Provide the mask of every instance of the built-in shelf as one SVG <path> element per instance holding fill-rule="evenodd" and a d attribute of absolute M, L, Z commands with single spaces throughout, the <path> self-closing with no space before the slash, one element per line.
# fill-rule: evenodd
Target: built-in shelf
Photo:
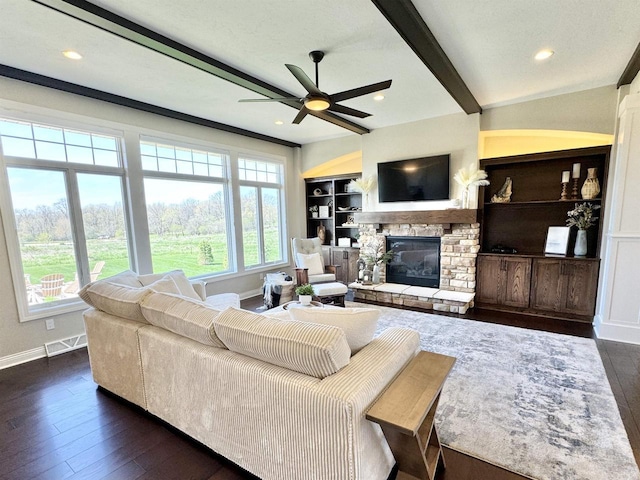
<path fill-rule="evenodd" d="M 583 199 L 552 200 L 543 200 L 521 201 L 510 202 L 502 203 L 496 202 L 494 203 L 490 202 L 484 204 L 484 208 L 488 208 L 496 206 L 500 207 L 504 206 L 517 205 L 533 205 L 538 206 L 546 204 L 553 205 L 557 204 L 578 203 L 588 202 L 593 203 L 600 203 L 602 199 L 596 198 L 598 199 L 591 199 L 587 200 Z"/>
<path fill-rule="evenodd" d="M 477 210 L 473 209 L 447 209 L 445 210 L 417 211 L 379 212 L 354 212 L 354 218 L 356 223 L 363 224 L 449 224 L 453 223 L 470 224 L 477 222 Z"/>

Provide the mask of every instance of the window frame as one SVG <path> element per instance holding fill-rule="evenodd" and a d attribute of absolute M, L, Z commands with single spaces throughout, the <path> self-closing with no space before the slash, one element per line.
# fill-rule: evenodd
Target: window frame
<path fill-rule="evenodd" d="M 150 170 L 145 170 L 142 166 L 142 153 L 139 158 L 140 173 L 144 187 L 144 182 L 146 178 L 217 184 L 222 185 L 225 205 L 225 226 L 227 234 L 228 258 L 229 267 L 225 271 L 203 273 L 189 278 L 200 279 L 213 279 L 238 272 L 237 240 L 233 226 L 234 210 L 232 190 L 233 184 L 231 172 L 231 163 L 232 152 L 219 146 L 202 142 L 198 143 L 186 142 L 183 137 L 179 140 L 170 135 L 161 136 L 146 134 L 142 132 L 139 135 L 139 144 L 144 141 L 148 142 L 161 143 L 193 150 L 202 150 L 213 153 L 218 153 L 224 155 L 223 166 L 223 173 L 227 177 L 218 177 Z M 151 242 L 149 236 L 151 266 L 153 269 L 153 256 L 151 250 Z M 145 200 L 145 210 L 148 208 Z M 146 221 L 148 226 L 148 212 Z"/>
<path fill-rule="evenodd" d="M 75 262 L 80 286 L 85 285 L 90 281 L 90 269 L 77 180 L 77 174 L 82 173 L 115 176 L 119 177 L 121 186 L 124 218 L 127 229 L 130 230 L 130 213 L 127 207 L 129 203 L 126 182 L 124 143 L 124 133 L 116 130 L 107 129 L 88 124 L 78 124 L 59 119 L 41 118 L 34 118 L 30 115 L 20 116 L 8 115 L 0 108 L 0 117 L 6 120 L 40 124 L 83 131 L 89 133 L 102 134 L 115 137 L 118 147 L 120 167 L 114 167 L 20 157 L 4 155 L 0 141 L 0 165 L 2 169 L 0 180 L 2 191 L 0 198 L 0 205 L 3 211 L 2 220 L 9 259 L 11 274 L 20 323 L 87 309 L 86 304 L 78 296 L 30 306 L 28 301 L 24 278 L 24 270 L 15 214 L 8 175 L 8 168 L 17 168 L 43 170 L 61 172 L 64 178 L 66 198 L 68 203 L 71 234 L 74 245 Z M 132 236 L 127 232 L 127 246 L 130 265 L 134 250 Z"/>
<path fill-rule="evenodd" d="M 252 273 L 271 269 L 276 266 L 288 264 L 289 260 L 287 241 L 288 236 L 287 219 L 285 208 L 286 200 L 286 162 L 279 158 L 255 153 L 239 152 L 233 165 L 234 175 L 238 189 L 238 201 L 241 202 L 240 187 L 245 186 L 257 188 L 256 204 L 258 225 L 259 243 L 259 263 L 251 266 L 244 266 L 244 249 L 241 240 L 237 246 L 242 249 L 242 255 L 238 257 L 238 267 L 243 271 Z M 262 188 L 277 189 L 279 193 L 279 197 L 280 241 L 281 258 L 275 261 L 265 262 L 265 249 L 262 195 Z M 278 183 L 263 181 L 239 180 L 240 159 L 245 160 L 270 163 L 278 165 L 280 179 Z M 242 235 L 242 212 L 241 203 L 238 203 L 238 220 L 239 230 Z"/>

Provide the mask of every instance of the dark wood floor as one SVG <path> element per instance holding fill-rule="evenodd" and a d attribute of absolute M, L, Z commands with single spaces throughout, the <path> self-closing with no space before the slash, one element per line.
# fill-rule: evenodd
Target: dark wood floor
<path fill-rule="evenodd" d="M 221 480 L 255 479 L 251 475 L 139 409 L 96 388 L 91 378 L 86 350 L 82 349 L 49 359 L 42 359 L 0 371 L 0 480 L 19 479 L 109 479 L 116 480 L 139 479 L 198 479 Z M 640 346 L 598 340 L 597 344 L 633 448 L 637 462 L 640 458 Z M 580 326 L 565 325 L 563 333 L 588 336 Z M 243 307 L 253 309 L 259 306 L 259 300 L 243 301 Z M 533 319 L 524 327 L 539 328 L 546 326 Z M 439 475 L 439 480 L 455 480 L 445 471 Z"/>

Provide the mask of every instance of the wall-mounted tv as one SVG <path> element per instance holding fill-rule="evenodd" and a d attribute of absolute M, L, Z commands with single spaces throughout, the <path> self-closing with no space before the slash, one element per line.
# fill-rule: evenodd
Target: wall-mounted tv
<path fill-rule="evenodd" d="M 449 164 L 450 156 L 448 154 L 435 156 L 388 162 L 378 164 L 378 193 L 380 202 L 424 201 L 429 200 L 449 200 Z"/>

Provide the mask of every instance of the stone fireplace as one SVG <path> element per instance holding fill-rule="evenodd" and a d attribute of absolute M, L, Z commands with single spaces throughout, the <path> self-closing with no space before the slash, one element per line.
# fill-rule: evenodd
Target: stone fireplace
<path fill-rule="evenodd" d="M 476 259 L 480 249 L 479 238 L 479 227 L 476 210 L 450 209 L 452 210 L 413 212 L 364 212 L 356 214 L 356 221 L 360 226 L 360 234 L 381 236 L 393 243 L 393 238 L 427 238 L 436 239 L 440 244 L 439 267 L 439 283 L 435 286 L 411 286 L 399 284 L 393 281 L 393 275 L 387 279 L 388 272 L 383 267 L 382 280 L 383 284 L 378 287 L 362 288 L 354 287 L 356 298 L 383 303 L 402 304 L 424 308 L 457 313 L 465 313 L 468 308 L 472 306 L 476 283 Z M 424 259 L 413 266 L 424 265 Z"/>

